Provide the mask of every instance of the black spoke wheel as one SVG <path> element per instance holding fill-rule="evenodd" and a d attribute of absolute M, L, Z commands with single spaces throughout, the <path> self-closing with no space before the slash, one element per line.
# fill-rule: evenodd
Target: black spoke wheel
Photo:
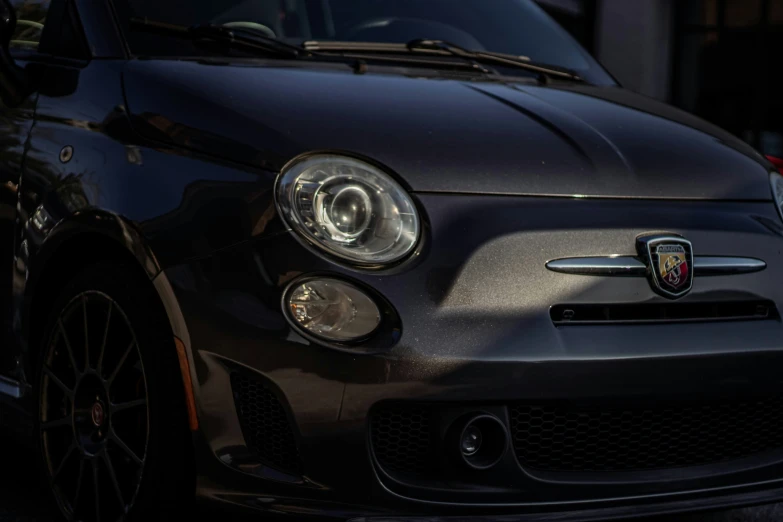
<path fill-rule="evenodd" d="M 149 434 L 147 389 L 143 363 L 134 332 L 124 312 L 109 296 L 97 291 L 86 291 L 75 296 L 61 313 L 49 344 L 41 377 L 40 429 L 45 463 L 56 498 L 62 510 L 78 520 L 116 520 L 126 515 L 137 494 L 143 473 Z"/>
<path fill-rule="evenodd" d="M 149 519 L 152 514 L 162 514 L 167 503 L 183 508 L 182 500 L 189 487 L 189 438 L 177 360 L 170 331 L 147 282 L 111 267 L 99 266 L 78 276 L 64 289 L 49 318 L 38 362 L 38 428 L 43 470 L 58 507 L 67 520 L 87 522 L 112 522 L 129 518 Z"/>

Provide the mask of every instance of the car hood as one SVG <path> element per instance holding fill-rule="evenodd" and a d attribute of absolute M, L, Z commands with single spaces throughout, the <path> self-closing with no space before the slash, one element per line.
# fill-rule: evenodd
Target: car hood
<path fill-rule="evenodd" d="M 154 140 L 276 171 L 301 154 L 316 151 L 335 151 L 367 158 L 395 172 L 412 191 L 433 192 L 731 200 L 771 200 L 768 178 L 771 165 L 748 145 L 718 128 L 674 108 L 619 88 L 569 84 L 557 87 L 520 83 L 416 76 L 399 72 L 355 74 L 347 66 L 328 64 L 307 67 L 257 63 L 213 64 L 195 61 L 140 60 L 129 62 L 123 74 L 127 108 L 136 131 Z"/>

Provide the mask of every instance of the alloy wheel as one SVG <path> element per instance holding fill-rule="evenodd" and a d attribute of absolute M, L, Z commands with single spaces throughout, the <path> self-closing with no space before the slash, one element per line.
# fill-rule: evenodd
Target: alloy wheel
<path fill-rule="evenodd" d="M 142 359 L 133 329 L 121 308 L 107 294 L 89 290 L 74 297 L 61 312 L 53 329 L 43 357 L 40 386 L 40 432 L 44 462 L 55 497 L 63 513 L 71 520 L 113 521 L 125 518 L 137 497 L 147 455 L 149 432 L 148 392 Z"/>

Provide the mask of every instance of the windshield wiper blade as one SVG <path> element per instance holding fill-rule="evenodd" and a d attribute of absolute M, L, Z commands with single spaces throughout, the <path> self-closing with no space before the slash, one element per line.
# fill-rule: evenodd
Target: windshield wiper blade
<path fill-rule="evenodd" d="M 491 74 L 495 73 L 473 60 L 452 61 L 440 60 L 435 60 L 431 57 L 451 56 L 451 53 L 441 52 L 431 52 L 413 53 L 403 44 L 372 42 L 317 41 L 312 40 L 303 42 L 302 47 L 321 56 L 325 53 L 334 53 L 341 57 L 365 60 L 371 55 L 371 60 L 385 62 L 402 62 L 423 65 L 432 65 L 440 67 L 455 67 L 466 68 L 484 74 Z"/>
<path fill-rule="evenodd" d="M 325 52 L 344 52 L 380 54 L 407 53 L 458 57 L 476 64 L 484 64 L 518 68 L 534 73 L 543 81 L 551 79 L 558 79 L 575 82 L 586 81 L 574 72 L 567 69 L 549 65 L 536 63 L 516 56 L 486 51 L 479 51 L 469 50 L 442 40 L 416 39 L 406 44 L 392 43 L 343 42 L 335 41 L 310 41 L 302 43 L 306 50 Z"/>
<path fill-rule="evenodd" d="M 289 58 L 298 58 L 302 56 L 311 56 L 311 52 L 305 49 L 245 28 L 231 28 L 214 24 L 206 24 L 190 26 L 168 23 L 146 18 L 131 18 L 131 27 L 136 30 L 161 34 L 198 41 L 213 42 L 253 52 L 261 52 Z"/>
<path fill-rule="evenodd" d="M 548 78 L 554 78 L 579 82 L 585 81 L 575 72 L 566 69 L 543 64 L 534 63 L 528 60 L 516 56 L 493 52 L 466 49 L 442 40 L 415 39 L 407 43 L 406 47 L 411 50 L 439 50 L 452 55 L 498 65 L 519 68 L 543 75 Z"/>

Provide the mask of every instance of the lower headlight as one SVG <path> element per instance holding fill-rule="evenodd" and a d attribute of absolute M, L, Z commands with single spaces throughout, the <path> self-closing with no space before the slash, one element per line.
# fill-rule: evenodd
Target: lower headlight
<path fill-rule="evenodd" d="M 416 246 L 420 227 L 418 215 L 411 198 L 401 186 L 388 175 L 369 164 L 346 156 L 314 156 L 293 164 L 279 176 L 276 191 L 276 200 L 283 217 L 296 232 L 313 244 L 336 256 L 365 265 L 381 265 L 395 262 L 409 254 Z"/>
<path fill-rule="evenodd" d="M 306 332 L 329 341 L 342 342 L 359 340 L 367 337 L 375 331 L 381 320 L 381 315 L 378 307 L 372 299 L 360 289 L 346 282 L 329 278 L 318 278 L 298 284 L 287 293 L 286 302 L 292 321 Z"/>

